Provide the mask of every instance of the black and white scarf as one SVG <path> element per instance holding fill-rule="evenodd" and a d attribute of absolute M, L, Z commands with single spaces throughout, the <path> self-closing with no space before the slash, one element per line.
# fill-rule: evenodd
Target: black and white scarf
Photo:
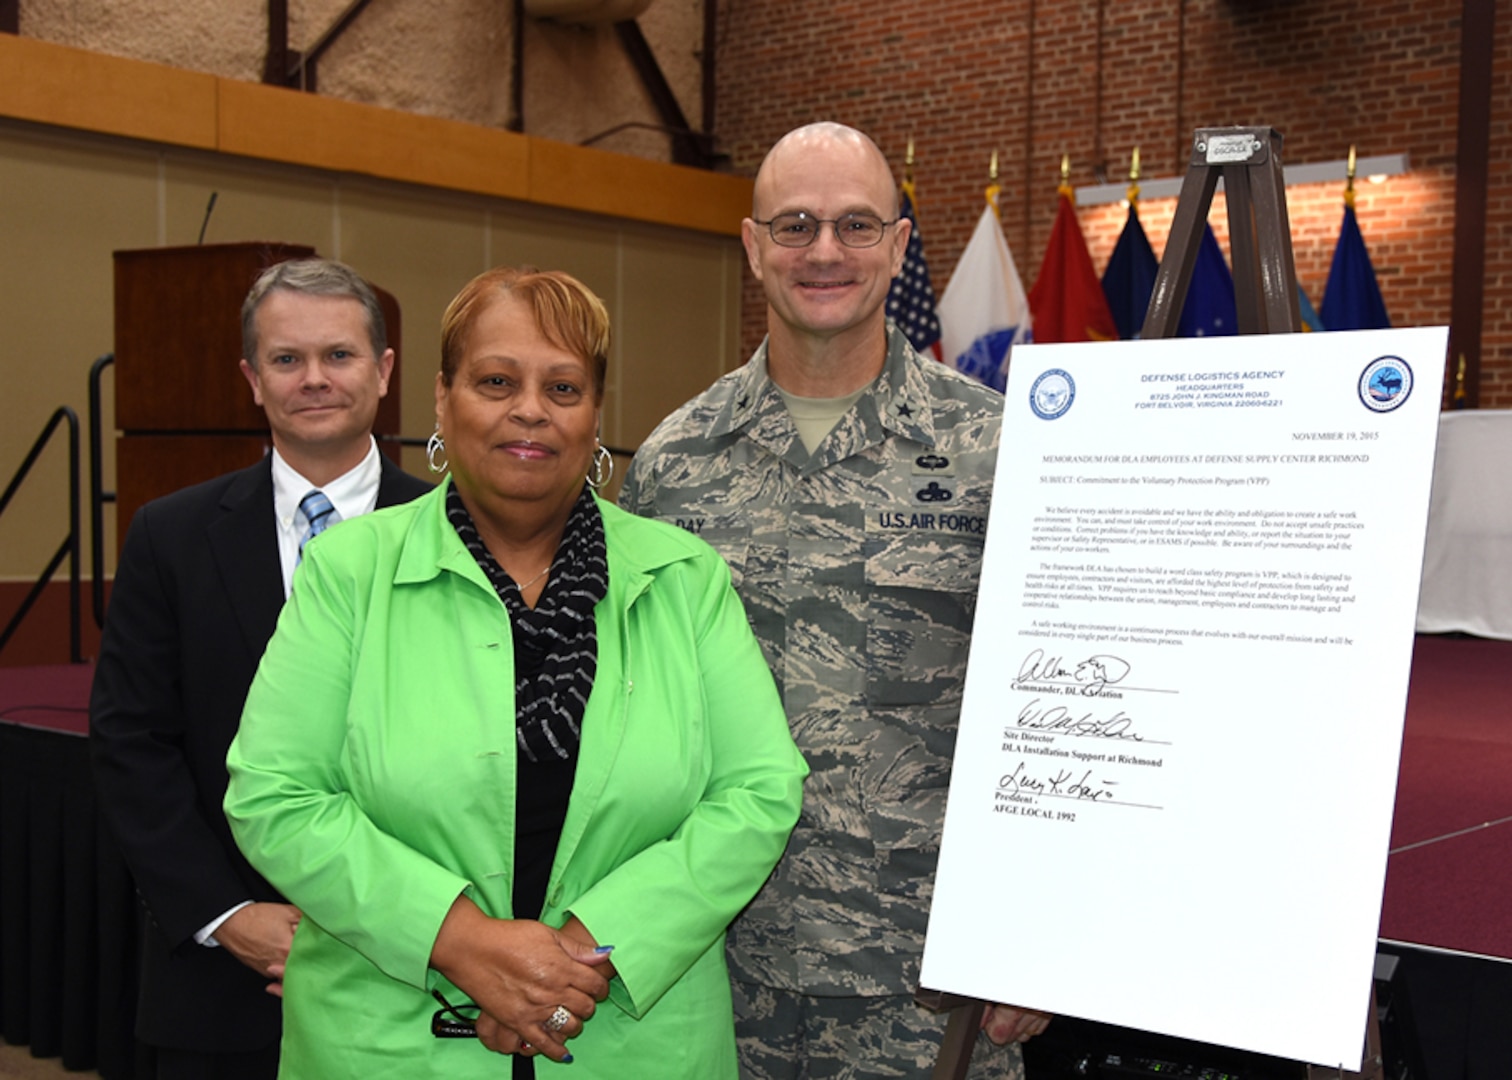
<path fill-rule="evenodd" d="M 594 606 L 607 594 L 608 574 L 603 520 L 589 488 L 585 486 L 570 514 L 545 585 L 534 609 L 524 603 L 518 586 L 486 548 L 453 483 L 446 495 L 447 517 L 505 604 L 512 626 L 516 668 L 515 721 L 518 750 L 531 761 L 575 758 L 580 740 L 581 723 L 596 672 L 597 646 Z"/>

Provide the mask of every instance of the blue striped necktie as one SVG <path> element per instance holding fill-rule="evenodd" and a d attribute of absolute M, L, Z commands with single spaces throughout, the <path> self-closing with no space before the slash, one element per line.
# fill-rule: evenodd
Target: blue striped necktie
<path fill-rule="evenodd" d="M 306 519 L 307 525 L 299 543 L 299 559 L 302 559 L 302 554 L 305 546 L 312 538 L 340 520 L 340 516 L 328 498 L 318 489 L 313 489 L 302 498 L 299 504 L 299 509 Z"/>

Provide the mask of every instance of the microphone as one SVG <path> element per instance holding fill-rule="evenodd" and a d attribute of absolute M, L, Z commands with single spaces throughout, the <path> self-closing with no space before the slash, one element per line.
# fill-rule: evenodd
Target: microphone
<path fill-rule="evenodd" d="M 214 191 L 210 194 L 204 217 L 198 237 L 197 244 L 202 245 L 204 240 L 205 232 L 212 212 L 216 203 L 218 192 Z"/>

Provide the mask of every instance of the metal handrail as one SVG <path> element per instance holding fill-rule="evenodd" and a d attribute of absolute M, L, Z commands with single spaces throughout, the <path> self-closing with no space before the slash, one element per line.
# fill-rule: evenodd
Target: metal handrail
<path fill-rule="evenodd" d="M 91 366 L 88 387 L 88 422 L 90 469 L 91 579 L 92 613 L 97 628 L 103 629 L 105 612 L 104 533 L 103 507 L 106 502 L 116 503 L 116 491 L 103 491 L 103 459 L 101 379 L 105 368 L 114 363 L 114 353 L 107 353 L 97 358 Z"/>
<path fill-rule="evenodd" d="M 69 426 L 69 532 L 0 636 L 0 652 L 5 647 L 65 557 L 69 558 L 69 604 L 70 656 L 73 663 L 82 663 L 80 615 L 80 569 L 79 564 L 80 534 L 79 511 L 79 420 L 74 410 L 67 406 L 59 406 L 52 415 L 0 499 L 0 516 L 4 512 L 18 488 L 40 456 L 58 425 L 66 419 Z"/>

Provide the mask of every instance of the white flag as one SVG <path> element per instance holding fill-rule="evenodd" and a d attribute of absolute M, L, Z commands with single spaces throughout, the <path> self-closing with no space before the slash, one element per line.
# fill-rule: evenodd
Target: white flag
<path fill-rule="evenodd" d="M 1005 388 L 1010 348 L 1015 344 L 1032 340 L 1030 312 L 1025 292 L 996 216 L 990 206 L 985 209 L 937 307 L 945 362 L 1001 392 Z"/>

